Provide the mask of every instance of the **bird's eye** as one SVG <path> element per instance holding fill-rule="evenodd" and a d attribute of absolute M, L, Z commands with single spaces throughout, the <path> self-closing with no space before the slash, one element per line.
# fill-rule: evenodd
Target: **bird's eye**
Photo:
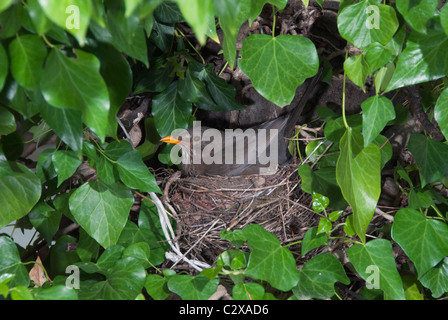
<path fill-rule="evenodd" d="M 200 137 L 199 136 L 195 136 L 194 139 L 194 141 L 199 141 L 200 139 Z"/>

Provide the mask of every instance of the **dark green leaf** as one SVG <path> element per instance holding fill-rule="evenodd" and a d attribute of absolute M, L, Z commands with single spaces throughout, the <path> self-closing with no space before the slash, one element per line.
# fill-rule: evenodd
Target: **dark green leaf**
<path fill-rule="evenodd" d="M 317 232 L 317 228 L 313 227 L 315 228 L 312 228 L 308 229 L 302 241 L 301 254 L 303 256 L 311 250 L 327 243 L 328 239 L 326 233 L 322 233 L 318 234 Z"/>
<path fill-rule="evenodd" d="M 4 161 L 0 161 L 0 203 L 3 203 L 0 207 L 0 228 L 6 226 L 7 224 L 24 216 L 30 211 L 39 200 L 41 193 L 41 183 L 38 177 L 26 167 L 19 163 L 9 163 L 3 160 Z"/>
<path fill-rule="evenodd" d="M 437 299 L 438 298 L 448 291 L 448 257 L 445 257 L 442 262 L 435 267 L 431 269 L 421 277 L 420 276 L 420 280 L 421 284 L 432 291 L 432 296 Z"/>
<path fill-rule="evenodd" d="M 61 183 L 72 176 L 81 163 L 82 161 L 75 152 L 69 150 L 67 151 L 57 151 L 52 155 L 52 159 L 56 172 L 58 176 L 58 188 L 61 184 Z"/>
<path fill-rule="evenodd" d="M 100 62 L 94 55 L 78 50 L 76 51 L 77 57 L 76 59 L 69 58 L 63 55 L 57 48 L 53 48 L 48 56 L 42 77 L 41 87 L 43 95 L 46 101 L 53 106 L 61 108 L 72 108 L 81 110 L 83 114 L 83 120 L 103 141 L 104 139 L 108 125 L 110 105 L 109 96 L 106 85 L 99 72 L 100 66 Z"/>
<path fill-rule="evenodd" d="M 11 112 L 9 112 L 6 108 L 0 107 L 0 135 L 8 134 L 14 132 L 16 129 L 16 124 L 14 116 Z"/>
<path fill-rule="evenodd" d="M 181 96 L 178 91 L 178 82 L 173 82 L 166 90 L 154 97 L 152 104 L 152 110 L 155 122 L 157 126 L 157 130 L 160 136 L 163 137 L 170 135 L 174 129 L 187 129 L 192 110 L 191 103 L 186 102 Z"/>
<path fill-rule="evenodd" d="M 421 134 L 412 134 L 409 140 L 408 147 L 414 157 L 416 162 L 420 169 L 420 177 L 422 188 L 429 183 L 440 180 L 444 176 L 448 174 L 448 162 L 445 160 L 448 159 L 448 145 L 445 144 L 427 137 Z"/>
<path fill-rule="evenodd" d="M 375 140 L 387 124 L 391 120 L 395 119 L 395 112 L 394 107 L 391 101 L 387 97 L 376 95 L 365 100 L 361 105 L 363 113 L 363 128 L 364 146 L 368 146 L 373 140 Z"/>
<path fill-rule="evenodd" d="M 448 138 L 448 89 L 445 89 L 441 94 L 438 99 L 434 110 L 434 117 L 437 122 L 439 125 L 440 129 L 447 140 Z"/>
<path fill-rule="evenodd" d="M 9 66 L 7 54 L 2 44 L 0 44 L 0 61 L 2 61 L 2 63 L 0 65 L 0 91 L 2 90 L 8 73 L 8 68 Z"/>
<path fill-rule="evenodd" d="M 397 1 L 396 5 L 398 10 L 403 16 L 408 24 L 415 30 L 422 33 L 426 33 L 427 24 L 428 20 L 433 17 L 436 13 L 436 9 L 438 4 L 438 0 L 427 0 L 423 1 L 417 0 L 403 0 L 401 1 Z"/>
<path fill-rule="evenodd" d="M 31 211 L 28 216 L 30 221 L 39 233 L 43 236 L 47 243 L 51 243 L 55 234 L 58 230 L 62 214 L 60 211 L 57 211 L 52 207 L 44 202 L 39 202 Z"/>

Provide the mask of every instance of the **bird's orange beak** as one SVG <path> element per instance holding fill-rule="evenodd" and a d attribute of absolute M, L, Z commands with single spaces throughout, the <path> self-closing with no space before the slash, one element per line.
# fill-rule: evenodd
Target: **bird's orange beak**
<path fill-rule="evenodd" d="M 167 136 L 163 138 L 159 141 L 165 142 L 163 143 L 177 144 L 181 142 L 182 141 L 175 138 L 172 136 Z"/>

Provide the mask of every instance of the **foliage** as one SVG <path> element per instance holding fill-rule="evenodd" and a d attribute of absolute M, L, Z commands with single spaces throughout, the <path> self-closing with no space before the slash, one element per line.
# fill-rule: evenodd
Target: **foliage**
<path fill-rule="evenodd" d="M 360 291 L 367 299 L 377 292 L 385 299 L 441 298 L 448 293 L 448 200 L 441 195 L 448 185 L 448 95 L 446 87 L 448 30 L 448 6 L 438 7 L 438 1 L 416 0 L 385 1 L 375 0 L 341 0 L 337 24 L 340 35 L 362 53 L 345 59 L 344 73 L 353 83 L 365 90 L 367 78 L 372 77 L 377 94 L 361 103 L 362 114 L 347 116 L 344 103 L 340 115 L 321 106 L 317 111 L 324 124 L 324 144 L 309 143 L 305 150 L 312 164 L 299 167 L 303 190 L 313 195 L 313 210 L 321 216 L 318 225 L 308 230 L 301 241 L 285 246 L 273 235 L 258 225 L 249 225 L 242 230 L 222 231 L 221 237 L 232 244 L 233 248 L 221 253 L 214 266 L 193 276 L 159 268 L 170 248 L 165 242 L 156 207 L 144 199 L 137 219 L 128 216 L 136 196 L 150 192 L 161 193 L 154 176 L 143 160 L 153 158 L 159 146 L 158 138 L 177 128 L 187 128 L 194 118 L 194 110 L 228 111 L 245 108 L 235 102 L 235 88 L 217 75 L 178 25 L 187 23 L 192 28 L 199 44 L 203 46 L 208 38 L 218 41 L 217 25 L 223 31 L 222 54 L 231 68 L 238 65 L 261 95 L 281 107 L 292 102 L 296 87 L 318 72 L 319 60 L 318 52 L 312 40 L 297 35 L 253 34 L 244 39 L 239 58 L 236 49 L 237 32 L 245 21 L 253 22 L 265 6 L 273 9 L 273 22 L 275 31 L 275 14 L 286 7 L 288 0 L 103 0 L 4 0 L 0 4 L 0 229 L 12 223 L 19 229 L 35 228 L 40 235 L 36 243 L 48 245 L 50 255 L 43 265 L 30 259 L 35 244 L 22 248 L 5 235 L 0 236 L 0 296 L 5 299 L 138 299 L 149 296 L 153 299 L 165 299 L 174 294 L 184 299 L 208 299 L 223 278 L 232 280 L 232 296 L 236 299 L 324 299 L 340 297 L 335 284 L 349 285 L 351 281 L 339 259 L 329 252 L 315 255 L 298 269 L 296 256 L 288 247 L 300 244 L 301 258 L 340 239 L 350 244 L 347 254 L 354 273 L 365 281 L 365 288 Z M 416 163 L 403 167 L 393 164 L 396 181 L 410 202 L 395 214 L 390 233 L 384 228 L 376 240 L 367 232 L 381 192 L 381 172 L 392 156 L 392 147 L 382 132 L 390 124 L 398 124 L 403 109 L 383 94 L 417 84 L 425 84 L 435 97 L 426 110 L 438 124 L 445 140 L 437 141 L 429 132 L 412 134 L 407 146 Z M 117 113 L 131 92 L 135 95 L 153 93 L 151 121 L 146 122 L 148 134 L 156 136 L 137 148 L 117 136 Z M 56 146 L 40 152 L 34 168 L 21 158 L 29 131 L 33 141 L 40 145 L 53 131 L 57 136 Z M 407 276 L 398 270 L 393 252 L 396 247 L 401 248 L 409 259 Z M 48 281 L 38 288 L 29 278 L 30 266 L 39 266 Z M 80 225 L 77 237 L 58 234 L 62 220 Z M 96 171 L 97 179 L 84 181 L 76 175 L 82 162 Z M 168 165 L 166 147 L 157 158 Z M 334 156 L 319 157 L 329 150 Z M 352 214 L 345 215 L 347 204 Z"/>

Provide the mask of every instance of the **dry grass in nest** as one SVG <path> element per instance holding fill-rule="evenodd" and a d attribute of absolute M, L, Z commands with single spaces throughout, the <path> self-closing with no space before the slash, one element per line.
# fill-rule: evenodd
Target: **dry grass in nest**
<path fill-rule="evenodd" d="M 311 196 L 300 189 L 300 178 L 297 173 L 297 165 L 291 164 L 280 168 L 276 175 L 264 176 L 226 177 L 190 177 L 169 179 L 165 186 L 165 206 L 168 202 L 177 213 L 177 242 L 184 253 L 188 251 L 190 259 L 197 259 L 212 265 L 220 253 L 230 248 L 229 242 L 220 238 L 220 231 L 241 229 L 250 224 L 259 224 L 272 233 L 284 244 L 288 244 L 303 238 L 306 231 L 313 226 L 317 226 L 319 216 L 311 210 Z"/>

